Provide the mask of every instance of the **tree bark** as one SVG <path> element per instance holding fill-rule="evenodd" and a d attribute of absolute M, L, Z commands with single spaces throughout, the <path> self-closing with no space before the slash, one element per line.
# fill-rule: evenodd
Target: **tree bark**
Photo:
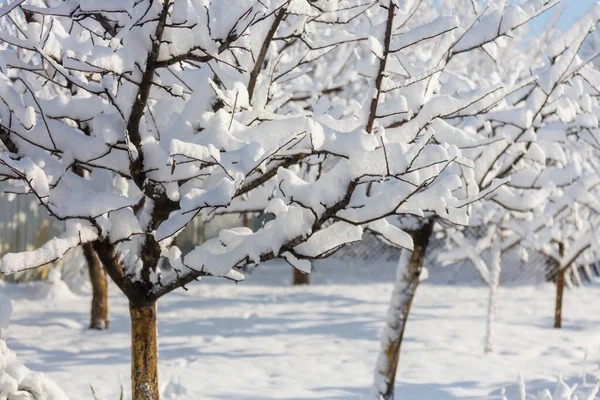
<path fill-rule="evenodd" d="M 297 269 L 292 267 L 293 273 L 293 285 L 304 285 L 309 284 L 309 275 L 300 271 Z"/>
<path fill-rule="evenodd" d="M 394 289 L 388 311 L 386 324 L 382 334 L 381 351 L 378 357 L 375 373 L 373 391 L 373 399 L 380 400 L 394 400 L 394 389 L 396 373 L 399 361 L 402 341 L 412 303 L 420 280 L 425 254 L 433 228 L 433 222 L 427 221 L 423 226 L 412 234 L 414 246 L 413 252 L 402 250 L 398 264 Z"/>
<path fill-rule="evenodd" d="M 494 328 L 496 316 L 496 309 L 501 269 L 501 251 L 497 248 L 493 248 L 491 252 L 491 264 L 489 282 L 489 288 L 488 309 L 485 346 L 485 352 L 489 353 L 493 351 L 494 335 Z"/>
<path fill-rule="evenodd" d="M 129 306 L 131 323 L 131 355 L 132 359 L 131 366 L 132 394 L 132 400 L 159 400 L 158 367 L 156 302 L 149 302 L 138 304 L 130 302 Z"/>
<path fill-rule="evenodd" d="M 565 273 L 564 269 L 559 269 L 557 273 L 556 280 L 556 299 L 554 319 L 554 328 L 560 329 L 562 324 L 562 315 L 563 295 L 565 283 Z"/>
<path fill-rule="evenodd" d="M 566 268 L 561 268 L 560 263 L 556 277 L 556 297 L 554 319 L 554 328 L 560 329 L 562 325 L 562 315 L 563 297 L 565 282 L 565 272 Z M 563 243 L 559 243 L 559 253 L 562 259 L 565 254 L 565 247 Z"/>
<path fill-rule="evenodd" d="M 90 280 L 92 287 L 92 299 L 91 306 L 90 329 L 96 329 L 101 330 L 108 329 L 109 325 L 108 314 L 108 285 L 106 272 L 96 254 L 91 243 L 87 243 L 82 246 L 84 256 L 88 267 Z"/>

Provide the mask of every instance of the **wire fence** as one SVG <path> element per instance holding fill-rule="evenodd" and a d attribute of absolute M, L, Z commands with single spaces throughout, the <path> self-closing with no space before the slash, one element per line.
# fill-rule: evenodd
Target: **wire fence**
<path fill-rule="evenodd" d="M 519 284 L 536 283 L 553 280 L 558 267 L 557 263 L 540 252 L 528 250 L 527 257 L 523 257 L 522 250 L 516 246 L 502 253 L 500 284 L 521 283 Z M 436 284 L 476 284 L 484 282 L 479 272 L 470 260 L 464 260 L 444 267 L 437 258 L 450 248 L 446 239 L 441 235 L 436 235 L 430 242 L 427 249 L 424 263 L 429 273 L 428 282 Z M 362 241 L 347 246 L 339 251 L 333 256 L 347 264 L 359 266 L 364 264 L 395 263 L 399 259 L 400 250 L 386 244 L 372 235 L 366 234 Z M 567 284 L 576 286 L 599 275 L 600 269 L 597 263 L 590 265 L 579 265 L 573 268 L 567 276 Z M 482 226 L 465 229 L 463 233 L 466 239 L 473 242 L 484 237 L 488 227 Z M 490 250 L 484 250 L 481 255 L 488 266 L 491 259 Z"/>
<path fill-rule="evenodd" d="M 18 252 L 32 250 L 42 245 L 53 237 L 62 232 L 64 224 L 51 218 L 43 208 L 38 206 L 37 201 L 33 196 L 25 195 L 16 196 L 7 194 L 0 194 L 0 255 L 10 252 Z M 18 273 L 5 278 L 10 281 L 21 281 L 39 279 L 45 279 L 49 269 L 45 267 Z"/>

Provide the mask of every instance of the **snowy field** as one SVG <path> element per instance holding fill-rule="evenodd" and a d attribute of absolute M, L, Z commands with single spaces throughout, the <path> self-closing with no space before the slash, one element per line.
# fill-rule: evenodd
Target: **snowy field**
<path fill-rule="evenodd" d="M 318 267 L 311 277 L 314 284 L 307 287 L 289 287 L 289 267 L 273 264 L 262 266 L 240 284 L 211 280 L 191 285 L 188 292 L 180 291 L 166 297 L 159 303 L 160 369 L 164 399 L 368 399 L 381 330 L 391 291 L 393 265 L 375 266 L 370 269 L 353 270 L 330 264 Z M 558 373 L 563 373 L 570 383 L 580 382 L 585 349 L 589 349 L 587 382 L 595 381 L 600 345 L 600 284 L 566 292 L 562 331 L 552 329 L 554 285 L 501 287 L 496 330 L 496 354 L 482 353 L 488 291 L 483 287 L 447 286 L 424 283 L 419 289 L 403 346 L 398 376 L 397 393 L 400 399 L 438 400 L 449 399 L 501 399 L 500 389 L 506 387 L 508 399 L 516 398 L 518 372 L 524 374 L 530 394 L 547 387 L 553 390 Z M 92 399 L 90 384 L 101 399 L 119 399 L 120 381 L 129 395 L 129 326 L 126 301 L 115 289 L 110 297 L 111 325 L 107 333 L 87 330 L 89 295 L 72 293 L 61 283 L 8 284 L 0 282 L 0 290 L 12 298 L 14 310 L 8 345 L 30 369 L 47 373 L 73 399 Z"/>

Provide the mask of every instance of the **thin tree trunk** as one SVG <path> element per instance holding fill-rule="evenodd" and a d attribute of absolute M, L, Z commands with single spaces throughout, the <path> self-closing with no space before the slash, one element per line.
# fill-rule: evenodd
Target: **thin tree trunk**
<path fill-rule="evenodd" d="M 485 352 L 488 353 L 493 351 L 494 337 L 494 328 L 496 316 L 496 309 L 501 269 L 501 253 L 499 249 L 493 248 L 491 252 L 491 263 L 489 285 L 489 292 L 488 307 L 487 324 L 485 344 Z"/>
<path fill-rule="evenodd" d="M 140 304 L 134 304 L 130 302 L 131 334 L 131 355 L 132 359 L 131 366 L 132 394 L 132 400 L 159 400 L 158 373 L 158 365 L 156 304 L 155 302 Z"/>
<path fill-rule="evenodd" d="M 560 329 L 562 325 L 562 315 L 563 297 L 565 282 L 565 272 L 566 268 L 561 268 L 559 263 L 559 266 L 556 277 L 556 298 L 554 318 L 554 328 Z M 559 253 L 561 257 L 564 257 L 565 247 L 563 243 L 559 243 Z"/>
<path fill-rule="evenodd" d="M 579 268 L 575 265 L 577 264 L 571 264 L 570 273 L 572 277 L 571 282 L 574 287 L 579 287 L 583 286 L 583 283 L 581 275 L 579 271 Z"/>
<path fill-rule="evenodd" d="M 557 273 L 556 282 L 556 299 L 554 321 L 554 328 L 560 329 L 562 324 L 562 313 L 563 295 L 565 283 L 565 272 L 563 269 L 559 269 Z"/>
<path fill-rule="evenodd" d="M 90 329 L 97 329 L 99 330 L 108 329 L 109 325 L 108 314 L 108 285 L 106 272 L 96 254 L 91 243 L 82 244 L 83 253 L 87 263 L 92 290 L 91 314 L 90 321 Z"/>
<path fill-rule="evenodd" d="M 298 285 L 309 284 L 309 275 L 300 271 L 296 268 L 292 268 L 293 272 L 293 285 Z"/>
<path fill-rule="evenodd" d="M 433 222 L 428 221 L 423 227 L 413 233 L 414 251 L 402 250 L 396 272 L 396 280 L 387 316 L 387 320 L 382 334 L 381 345 L 381 351 L 378 357 L 374 378 L 373 399 L 394 400 L 394 389 L 396 373 L 399 361 L 402 341 L 412 303 L 418 286 L 420 282 L 419 278 L 423 267 L 424 257 L 432 232 Z"/>
<path fill-rule="evenodd" d="M 584 276 L 586 280 L 586 281 L 591 283 L 593 278 L 592 277 L 592 273 L 589 264 L 585 264 L 583 267 Z"/>

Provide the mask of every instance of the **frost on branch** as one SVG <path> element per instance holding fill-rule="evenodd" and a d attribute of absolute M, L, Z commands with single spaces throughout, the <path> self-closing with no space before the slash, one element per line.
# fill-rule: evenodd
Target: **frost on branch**
<path fill-rule="evenodd" d="M 55 237 L 37 249 L 18 253 L 7 253 L 2 258 L 2 273 L 9 274 L 27 269 L 35 268 L 50 263 L 59 259 L 69 250 L 81 244 L 95 240 L 98 236 L 96 231 L 85 221 L 72 220 L 67 221 L 66 232 L 61 236 Z"/>

